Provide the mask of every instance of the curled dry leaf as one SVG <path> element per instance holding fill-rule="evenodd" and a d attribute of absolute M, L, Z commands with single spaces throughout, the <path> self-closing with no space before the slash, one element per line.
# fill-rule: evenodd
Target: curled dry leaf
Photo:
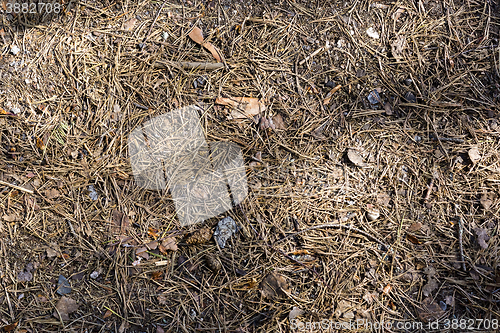
<path fill-rule="evenodd" d="M 264 297 L 270 299 L 284 297 L 290 292 L 290 288 L 287 282 L 284 277 L 274 272 L 272 272 L 266 276 L 260 285 L 261 292 Z"/>
<path fill-rule="evenodd" d="M 400 7 L 393 13 L 392 18 L 395 21 L 397 21 L 401 15 L 402 14 L 405 12 L 405 9 L 401 7 Z"/>
<path fill-rule="evenodd" d="M 162 253 L 166 253 L 168 249 L 169 250 L 176 251 L 178 250 L 178 248 L 176 244 L 176 239 L 173 237 L 169 237 L 165 239 L 164 239 L 159 247 L 159 248 Z"/>
<path fill-rule="evenodd" d="M 247 118 L 252 117 L 259 114 L 266 109 L 266 105 L 257 98 L 249 97 L 242 97 L 228 98 L 218 97 L 214 103 L 227 106 L 231 106 L 234 108 L 231 113 L 228 119 L 243 119 Z"/>
<path fill-rule="evenodd" d="M 355 166 L 360 167 L 364 167 L 365 165 L 364 161 L 360 154 L 357 150 L 353 149 L 348 149 L 347 154 L 347 156 L 350 162 L 354 164 Z"/>
<path fill-rule="evenodd" d="M 472 163 L 475 164 L 479 161 L 481 160 L 481 155 L 478 148 L 477 147 L 473 147 L 468 151 L 468 155 Z"/>
<path fill-rule="evenodd" d="M 204 40 L 201 28 L 195 27 L 189 34 L 188 36 L 196 43 L 202 45 L 204 41 Z"/>
<path fill-rule="evenodd" d="M 429 278 L 427 284 L 423 287 L 422 291 L 425 297 L 428 297 L 434 290 L 438 288 L 438 284 L 436 280 L 434 278 L 430 277 Z"/>
<path fill-rule="evenodd" d="M 123 30 L 127 31 L 131 31 L 134 27 L 137 21 L 137 19 L 135 18 L 131 18 L 133 19 L 130 19 L 123 24 Z"/>

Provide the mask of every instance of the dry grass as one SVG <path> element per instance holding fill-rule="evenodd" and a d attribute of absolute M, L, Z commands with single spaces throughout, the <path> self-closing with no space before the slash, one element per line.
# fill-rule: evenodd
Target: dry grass
<path fill-rule="evenodd" d="M 499 235 L 500 131 L 499 94 L 500 50 L 498 46 L 500 1 L 347 1 L 212 2 L 109 2 L 74 2 L 66 12 L 48 22 L 22 25 L 6 15 L 1 15 L 4 45 L 0 57 L 0 107 L 7 111 L 19 107 L 19 115 L 0 114 L 0 326 L 18 322 L 18 331 L 114 331 L 149 332 L 220 331 L 245 332 L 290 331 L 289 313 L 295 305 L 305 311 L 299 321 L 344 320 L 350 316 L 371 321 L 417 321 L 430 318 L 427 309 L 446 319 L 500 319 L 500 239 Z M 133 180 L 127 149 L 127 135 L 141 123 L 175 108 L 192 104 L 203 105 L 202 121 L 208 140 L 236 142 L 243 149 L 250 191 L 241 208 L 228 212 L 243 229 L 221 250 L 213 240 L 194 245 L 184 237 L 206 226 L 213 232 L 218 219 L 181 229 L 169 192 L 138 189 Z M 213 103 L 216 97 L 258 97 L 268 100 L 264 117 L 282 116 L 287 130 L 274 130 L 251 121 L 227 121 L 230 110 Z M 51 316 L 60 296 L 54 293 L 60 273 L 70 280 L 79 308 L 65 323 Z M 207 39 L 225 54 L 225 66 L 211 69 L 194 69 L 185 62 L 214 62 L 211 54 L 187 38 L 192 26 L 202 27 Z M 265 299 L 260 292 L 259 282 L 272 270 L 285 277 L 292 291 L 281 300 Z M 177 252 L 151 250 L 149 259 L 133 266 L 135 247 L 174 235 L 179 242 Z M 111 216 L 115 209 L 130 218 L 124 241 Z M 358 150 L 366 163 L 365 167 L 354 167 L 345 154 L 350 147 Z M 372 107 L 366 97 L 378 87 L 380 99 L 391 107 Z M 18 274 L 34 262 L 33 280 L 20 283 Z M 381 217 L 370 222 L 364 213 L 370 204 L 380 208 Z M 222 265 L 218 271 L 210 270 L 206 257 L 218 257 Z M 495 193 L 489 208 L 479 203 L 483 193 Z M 316 261 L 303 263 L 298 251 L 306 250 Z M 351 225 L 301 230 L 330 222 Z M 472 164 L 468 153 L 475 146 L 481 158 Z M 481 231 L 487 232 L 486 249 L 479 246 Z M 365 33 L 372 26 L 381 36 L 376 40 Z M 138 22 L 128 31 L 124 23 L 135 16 Z M 12 43 L 22 50 L 15 56 L 10 53 Z M 48 246 L 57 251 L 56 257 L 47 257 Z M 337 84 L 342 86 L 331 96 L 326 96 Z M 461 262 L 460 240 L 463 244 L 464 268 Z M 97 279 L 89 277 L 94 270 L 100 273 Z M 92 185 L 99 199 L 92 200 Z M 459 238 L 459 220 L 464 234 Z"/>

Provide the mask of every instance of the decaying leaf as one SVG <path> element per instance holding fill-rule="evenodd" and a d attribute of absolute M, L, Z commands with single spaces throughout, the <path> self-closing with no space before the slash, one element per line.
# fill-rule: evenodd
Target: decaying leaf
<path fill-rule="evenodd" d="M 398 35 L 391 43 L 391 52 L 393 57 L 398 61 L 400 61 L 403 57 L 403 53 L 404 49 L 406 46 L 406 40 L 405 36 L 402 35 Z"/>
<path fill-rule="evenodd" d="M 112 232 L 115 234 L 125 235 L 126 234 L 130 224 L 129 219 L 127 215 L 122 213 L 115 209 L 112 212 L 112 221 L 113 223 L 112 228 Z"/>
<path fill-rule="evenodd" d="M 393 13 L 392 18 L 395 21 L 397 21 L 401 15 L 402 14 L 405 12 L 405 9 L 401 7 L 400 7 Z"/>
<path fill-rule="evenodd" d="M 148 250 L 146 246 L 144 246 L 136 249 L 136 256 L 147 260 L 149 259 L 149 254 L 147 253 L 147 249 Z"/>
<path fill-rule="evenodd" d="M 381 192 L 377 194 L 377 198 L 376 200 L 377 206 L 388 206 L 390 202 L 391 198 L 386 192 Z"/>
<path fill-rule="evenodd" d="M 208 242 L 212 236 L 212 231 L 210 228 L 206 227 L 196 231 L 186 238 L 185 242 L 188 244 L 192 245 L 197 244 L 202 244 Z"/>
<path fill-rule="evenodd" d="M 384 295 L 388 295 L 392 289 L 392 286 L 389 284 L 387 284 L 383 289 L 383 293 Z"/>
<path fill-rule="evenodd" d="M 14 213 L 11 214 L 2 216 L 2 219 L 7 222 L 14 222 L 19 220 L 18 216 Z"/>
<path fill-rule="evenodd" d="M 162 253 L 166 253 L 168 250 L 177 251 L 178 249 L 177 245 L 176 244 L 176 239 L 173 237 L 169 237 L 165 239 L 164 239 L 159 247 L 159 248 Z"/>
<path fill-rule="evenodd" d="M 477 227 L 479 228 L 474 228 L 474 232 L 476 233 L 477 237 L 477 241 L 481 248 L 483 249 L 487 249 L 488 247 L 488 242 L 490 238 L 487 233 L 485 229 L 481 228 Z"/>
<path fill-rule="evenodd" d="M 435 302 L 433 302 L 431 297 L 428 297 L 422 301 L 422 308 L 418 310 L 418 315 L 420 320 L 424 322 L 428 322 L 436 320 L 440 318 L 444 313 L 444 312 L 439 305 Z"/>
<path fill-rule="evenodd" d="M 363 159 L 359 152 L 355 149 L 348 149 L 347 154 L 347 156 L 350 162 L 359 167 L 363 167 L 367 164 L 365 164 Z"/>
<path fill-rule="evenodd" d="M 437 279 L 436 281 L 433 277 L 429 278 L 427 284 L 423 287 L 422 291 L 424 295 L 424 296 L 428 297 L 434 290 L 438 288 L 438 286 Z"/>
<path fill-rule="evenodd" d="M 409 228 L 408 227 L 408 231 L 414 232 L 420 230 L 422 227 L 422 223 L 418 222 L 414 222 L 416 223 L 411 224 Z"/>
<path fill-rule="evenodd" d="M 373 292 L 373 293 L 368 292 L 363 296 L 363 300 L 364 300 L 369 304 L 371 304 L 378 299 L 379 295 L 377 292 Z"/>
<path fill-rule="evenodd" d="M 479 161 L 481 160 L 481 155 L 478 148 L 477 147 L 473 147 L 468 151 L 468 155 L 472 163 L 475 164 Z"/>
<path fill-rule="evenodd" d="M 485 192 L 487 193 L 483 193 L 480 199 L 480 203 L 484 210 L 488 210 L 493 204 L 497 197 L 497 194 L 494 192 Z"/>
<path fill-rule="evenodd" d="M 261 292 L 264 297 L 269 299 L 273 299 L 282 297 L 286 297 L 287 293 L 290 293 L 290 288 L 287 282 L 284 277 L 274 272 L 267 275 L 263 280 L 260 285 Z"/>
<path fill-rule="evenodd" d="M 135 18 L 134 18 L 127 20 L 123 25 L 123 30 L 127 31 L 131 31 L 134 27 L 137 21 L 137 19 Z"/>
<path fill-rule="evenodd" d="M 228 98 L 218 97 L 214 103 L 227 106 L 231 106 L 234 108 L 231 112 L 227 119 L 245 119 L 257 115 L 266 110 L 266 105 L 257 98 L 249 97 L 242 97 Z"/>
<path fill-rule="evenodd" d="M 289 316 L 289 320 L 291 321 L 296 318 L 304 314 L 305 312 L 305 311 L 299 308 L 294 306 L 292 310 L 290 311 Z"/>
<path fill-rule="evenodd" d="M 76 301 L 68 297 L 63 296 L 58 302 L 56 305 L 56 309 L 53 313 L 53 316 L 59 320 L 68 321 L 69 319 L 69 314 L 70 314 L 78 310 L 78 305 Z"/>
<path fill-rule="evenodd" d="M 2 327 L 2 331 L 5 332 L 9 333 L 14 331 L 18 325 L 19 322 L 14 322 L 14 323 Z"/>
<path fill-rule="evenodd" d="M 60 194 L 58 190 L 54 188 L 47 190 L 44 192 L 47 199 L 52 199 L 56 198 L 60 196 Z"/>
<path fill-rule="evenodd" d="M 274 124 L 276 129 L 286 130 L 286 126 L 282 117 L 280 114 L 276 114 L 276 115 L 272 117 L 272 120 Z"/>

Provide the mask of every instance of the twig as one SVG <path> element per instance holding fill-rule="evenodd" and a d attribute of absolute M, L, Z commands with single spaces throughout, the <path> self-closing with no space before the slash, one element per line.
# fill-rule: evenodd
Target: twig
<path fill-rule="evenodd" d="M 224 68 L 224 64 L 223 63 L 219 63 L 197 62 L 173 62 L 157 61 L 152 65 L 156 68 L 162 68 L 160 69 L 168 68 L 168 65 L 175 67 L 187 69 L 194 69 L 211 70 L 215 70 L 220 68 Z"/>
<path fill-rule="evenodd" d="M 429 201 L 430 197 L 434 184 L 434 178 L 432 178 L 427 191 L 426 195 L 424 199 L 424 203 L 427 204 Z"/>
<path fill-rule="evenodd" d="M 461 216 L 461 215 L 458 214 L 457 204 L 455 204 L 455 213 L 458 217 L 458 221 L 459 233 L 458 231 L 459 239 L 459 243 L 460 259 L 462 263 L 462 268 L 465 273 L 466 271 L 466 267 L 464 258 L 463 247 L 463 220 Z"/>
<path fill-rule="evenodd" d="M 34 192 L 31 190 L 18 186 L 2 181 L 0 181 L 0 185 L 3 185 L 11 187 L 17 190 L 23 191 L 27 193 L 33 194 Z"/>

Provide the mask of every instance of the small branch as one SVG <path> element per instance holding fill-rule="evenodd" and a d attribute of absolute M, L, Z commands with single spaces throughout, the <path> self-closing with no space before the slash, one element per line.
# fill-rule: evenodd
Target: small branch
<path fill-rule="evenodd" d="M 33 194 L 34 192 L 31 190 L 18 186 L 2 181 L 0 181 L 0 185 L 3 185 L 8 186 L 17 190 L 23 191 L 27 193 Z"/>
<path fill-rule="evenodd" d="M 224 68 L 224 64 L 223 63 L 219 63 L 197 62 L 173 62 L 157 61 L 152 65 L 156 68 L 160 68 L 163 69 L 168 67 L 169 66 L 170 66 L 187 69 L 214 70 Z"/>
<path fill-rule="evenodd" d="M 427 204 L 429 202 L 430 196 L 431 195 L 434 184 L 434 179 L 433 177 L 429 185 L 426 195 L 424 199 L 424 203 Z"/>
<path fill-rule="evenodd" d="M 459 238 L 459 243 L 460 259 L 462 264 L 462 268 L 465 273 L 467 271 L 466 268 L 464 257 L 463 248 L 463 221 L 462 217 L 458 215 L 457 205 L 455 203 L 455 213 L 458 217 L 458 226 L 459 230 L 458 234 Z"/>

